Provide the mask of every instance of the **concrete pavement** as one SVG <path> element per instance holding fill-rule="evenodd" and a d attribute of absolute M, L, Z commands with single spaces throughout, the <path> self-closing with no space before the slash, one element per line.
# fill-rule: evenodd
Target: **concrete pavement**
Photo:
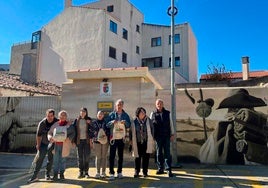
<path fill-rule="evenodd" d="M 65 174 L 65 180 L 54 182 L 44 180 L 44 168 L 39 174 L 39 181 L 29 184 L 27 182 L 31 175 L 28 172 L 34 157 L 34 154 L 22 154 L 0 153 L 0 187 L 7 188 L 21 187 L 25 188 L 54 187 L 74 188 L 91 187 L 107 187 L 111 188 L 124 187 L 132 188 L 141 187 L 159 188 L 164 187 L 173 188 L 177 187 L 184 188 L 235 188 L 239 187 L 268 188 L 268 166 L 228 165 L 216 165 L 194 164 L 184 163 L 182 168 L 174 168 L 173 172 L 175 176 L 173 178 L 169 178 L 167 174 L 161 175 L 155 175 L 156 171 L 155 165 L 153 163 L 153 159 L 150 160 L 149 176 L 145 178 L 142 177 L 138 178 L 133 178 L 134 172 L 134 162 L 128 158 L 124 163 L 123 173 L 124 177 L 123 179 L 115 179 L 114 181 L 110 181 L 107 179 L 96 179 L 92 177 L 95 175 L 94 161 L 92 159 L 90 165 L 91 167 L 89 171 L 91 177 L 88 179 L 77 179 L 78 171 L 76 163 L 76 158 L 68 158 L 67 162 L 67 166 Z M 108 173 L 108 168 L 106 170 Z"/>

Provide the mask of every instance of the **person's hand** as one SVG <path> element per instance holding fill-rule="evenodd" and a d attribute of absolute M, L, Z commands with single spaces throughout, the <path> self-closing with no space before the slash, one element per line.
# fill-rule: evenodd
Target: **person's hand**
<path fill-rule="evenodd" d="M 93 149 L 94 145 L 93 147 L 93 143 L 94 142 L 90 141 L 90 149 Z"/>
<path fill-rule="evenodd" d="M 86 123 L 89 124 L 91 123 L 91 120 L 86 120 Z"/>
<path fill-rule="evenodd" d="M 36 147 L 37 150 L 40 150 L 40 145 L 37 144 Z"/>
<path fill-rule="evenodd" d="M 55 141 L 52 136 L 51 139 L 49 141 L 52 143 L 56 142 Z"/>
<path fill-rule="evenodd" d="M 129 145 L 129 149 L 128 147 L 130 153 L 131 151 L 132 153 L 132 145 Z"/>
<path fill-rule="evenodd" d="M 125 120 L 121 120 L 121 123 L 125 125 L 126 120 L 125 122 Z"/>
<path fill-rule="evenodd" d="M 171 135 L 170 140 L 172 143 L 174 140 L 174 135 Z"/>

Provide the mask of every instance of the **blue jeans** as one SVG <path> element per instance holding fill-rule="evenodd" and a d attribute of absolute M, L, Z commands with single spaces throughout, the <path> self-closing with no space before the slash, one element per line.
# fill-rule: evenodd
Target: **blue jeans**
<path fill-rule="evenodd" d="M 116 149 L 118 153 L 118 164 L 117 173 L 122 173 L 123 159 L 124 144 L 123 139 L 116 139 L 118 140 L 114 140 L 114 144 L 112 145 L 110 145 L 110 149 L 109 164 L 110 162 L 109 166 L 110 174 L 114 174 L 115 173 L 114 168 L 114 162 L 116 153 Z"/>
<path fill-rule="evenodd" d="M 60 145 L 55 144 L 55 151 L 53 163 L 54 168 L 53 166 L 54 175 L 57 175 L 58 173 L 63 174 L 65 170 L 66 166 L 66 158 L 64 157 L 62 157 L 62 151 L 63 147 L 64 146 Z"/>
<path fill-rule="evenodd" d="M 171 171 L 171 162 L 170 145 L 170 137 L 166 136 L 168 137 L 156 138 L 156 162 L 159 170 L 164 170 L 164 166 L 166 170 Z M 163 153 L 163 149 L 164 151 L 164 156 Z"/>

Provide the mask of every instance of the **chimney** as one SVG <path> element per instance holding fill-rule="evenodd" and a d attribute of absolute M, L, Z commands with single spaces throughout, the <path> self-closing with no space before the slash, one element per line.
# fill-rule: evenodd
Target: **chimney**
<path fill-rule="evenodd" d="M 242 70 L 243 80 L 248 80 L 249 78 L 249 57 L 245 56 L 246 57 L 242 57 Z"/>
<path fill-rule="evenodd" d="M 65 0 L 65 9 L 71 7 L 72 5 L 72 0 Z"/>

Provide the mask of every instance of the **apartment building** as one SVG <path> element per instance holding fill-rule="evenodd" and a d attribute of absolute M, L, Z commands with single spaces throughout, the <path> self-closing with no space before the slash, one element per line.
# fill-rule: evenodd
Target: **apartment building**
<path fill-rule="evenodd" d="M 102 0 L 92 3 L 85 4 L 81 6 L 73 6 L 71 0 L 65 0 L 65 9 L 56 17 L 38 31 L 33 33 L 31 44 L 21 46 L 20 44 L 12 47 L 10 73 L 15 74 L 23 74 L 24 69 L 21 67 L 28 67 L 34 64 L 36 69 L 30 73 L 35 74 L 36 80 L 44 80 L 55 84 L 60 85 L 67 80 L 66 72 L 71 70 L 105 68 L 132 67 L 148 66 L 153 75 L 159 79 L 163 87 L 168 87 L 170 83 L 170 27 L 144 23 L 144 15 L 133 5 L 127 0 Z M 197 58 L 196 39 L 189 25 L 189 23 L 176 25 L 175 34 L 175 58 L 176 72 L 175 79 L 176 83 L 193 82 L 197 82 Z M 15 50 L 20 48 L 20 52 Z M 16 54 L 15 58 L 12 57 Z"/>
<path fill-rule="evenodd" d="M 170 26 L 157 25 L 153 24 L 148 24 L 142 23 L 142 31 L 143 35 L 142 42 L 142 66 L 148 66 L 151 72 L 151 74 L 155 76 L 164 88 L 168 88 L 170 84 L 170 77 L 171 55 L 171 30 Z M 197 82 L 197 43 L 195 37 L 189 24 L 185 23 L 183 24 L 175 25 L 174 30 L 174 43 L 175 77 L 175 82 L 178 83 Z"/>

